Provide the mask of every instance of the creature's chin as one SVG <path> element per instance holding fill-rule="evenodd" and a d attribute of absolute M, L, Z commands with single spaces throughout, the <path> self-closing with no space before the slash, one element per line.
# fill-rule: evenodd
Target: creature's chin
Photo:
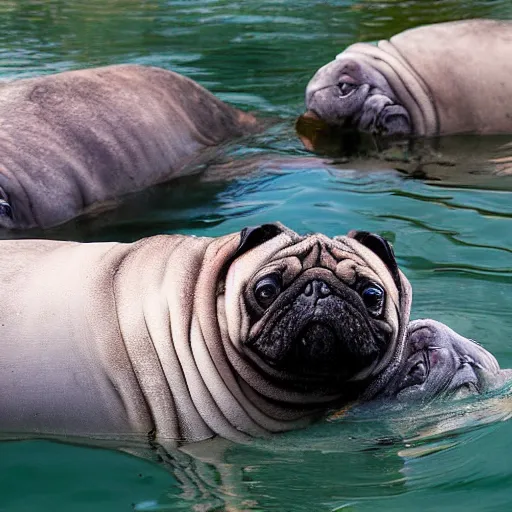
<path fill-rule="evenodd" d="M 466 365 L 463 368 L 456 371 L 445 391 L 443 395 L 453 399 L 460 399 L 481 394 L 486 385 L 479 378 L 478 374 L 472 366 Z"/>

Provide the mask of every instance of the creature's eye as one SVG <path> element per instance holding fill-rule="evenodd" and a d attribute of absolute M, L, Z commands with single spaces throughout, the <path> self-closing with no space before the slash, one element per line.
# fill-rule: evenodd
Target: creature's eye
<path fill-rule="evenodd" d="M 12 219 L 13 217 L 12 207 L 10 205 L 7 201 L 0 199 L 0 216 L 6 216 Z"/>
<path fill-rule="evenodd" d="M 254 295 L 258 303 L 261 307 L 266 308 L 270 306 L 276 299 L 281 291 L 281 282 L 280 278 L 278 274 L 271 274 L 259 280 L 254 287 Z"/>
<path fill-rule="evenodd" d="M 428 377 L 429 369 L 428 357 L 426 356 L 425 351 L 420 350 L 414 354 L 409 360 L 410 364 L 412 365 L 405 375 L 401 379 L 400 391 L 415 385 L 422 385 Z"/>
<path fill-rule="evenodd" d="M 358 87 L 357 86 L 357 85 L 352 83 L 346 82 L 339 82 L 338 85 L 342 95 L 345 96 L 349 94 Z"/>
<path fill-rule="evenodd" d="M 368 310 L 374 314 L 380 314 L 382 307 L 384 303 L 385 291 L 378 285 L 373 283 L 369 283 L 361 292 L 361 296 L 365 305 Z"/>
<path fill-rule="evenodd" d="M 412 367 L 409 371 L 407 378 L 409 385 L 419 384 L 423 383 L 426 378 L 427 374 L 427 368 L 425 363 L 422 359 Z"/>

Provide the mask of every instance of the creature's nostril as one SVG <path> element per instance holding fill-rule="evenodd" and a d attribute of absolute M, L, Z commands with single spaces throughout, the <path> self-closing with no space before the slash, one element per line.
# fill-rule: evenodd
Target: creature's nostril
<path fill-rule="evenodd" d="M 331 290 L 328 285 L 324 282 L 320 280 L 314 280 L 306 285 L 304 290 L 304 294 L 309 297 L 311 296 L 323 298 L 331 294 Z"/>
<path fill-rule="evenodd" d="M 323 282 L 322 281 L 319 290 L 320 295 L 326 297 L 324 296 L 328 296 L 331 292 L 331 291 L 327 284 Z"/>

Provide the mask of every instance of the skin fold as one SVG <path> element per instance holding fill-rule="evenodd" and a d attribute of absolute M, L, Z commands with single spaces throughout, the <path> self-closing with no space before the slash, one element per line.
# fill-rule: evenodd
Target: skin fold
<path fill-rule="evenodd" d="M 216 436 L 238 442 L 304 427 L 333 409 L 356 402 L 424 402 L 439 397 L 458 398 L 500 387 L 510 376 L 485 349 L 429 318 L 409 323 L 411 292 L 409 283 L 398 268 L 391 247 L 379 236 L 358 230 L 334 239 L 320 234 L 301 236 L 276 222 L 217 238 L 172 235 L 151 237 L 132 244 L 17 240 L 0 241 L 0 272 L 7 300 L 0 312 L 3 357 L 0 362 L 0 431 L 2 435 L 80 438 L 123 442 L 142 438 L 165 444 L 199 441 Z"/>
<path fill-rule="evenodd" d="M 73 71 L 3 83 L 0 87 L 0 227 L 11 229 L 46 228 L 60 224 L 86 211 L 95 209 L 124 195 L 193 171 L 196 165 L 211 157 L 219 144 L 261 129 L 260 123 L 253 117 L 224 103 L 193 81 L 176 73 L 155 67 L 135 65 L 116 65 L 104 67 Z"/>
<path fill-rule="evenodd" d="M 309 364 L 311 356 L 320 357 L 314 331 L 290 341 L 301 346 L 304 337 L 311 348 L 310 353 L 292 351 L 294 358 L 307 357 L 307 364 L 281 365 L 276 352 L 255 344 L 274 343 L 271 335 L 264 336 L 267 324 L 279 330 L 283 320 L 266 305 L 266 313 L 251 311 L 259 283 L 280 268 L 287 293 L 280 292 L 273 302 L 276 309 L 282 299 L 285 310 L 295 312 L 292 322 L 301 323 L 308 314 L 307 296 L 318 304 L 330 296 L 318 281 L 320 276 L 347 301 L 353 296 L 339 283 L 325 279 L 327 268 L 356 290 L 357 275 L 374 278 L 386 292 L 386 304 L 378 318 L 380 325 L 409 320 L 410 292 L 406 278 L 395 267 L 389 247 L 378 237 L 360 231 L 332 239 L 317 234 L 301 237 L 280 224 L 262 226 L 215 239 L 174 236 L 151 237 L 132 244 L 85 244 L 36 240 L 0 242 L 1 269 L 11 262 L 11 269 L 2 273 L 3 282 L 18 289 L 18 296 L 0 312 L 3 334 L 0 382 L 6 393 L 0 397 L 0 439 L 48 438 L 80 445 L 119 450 L 161 465 L 174 474 L 184 492 L 193 493 L 208 503 L 218 504 L 208 490 L 222 484 L 224 504 L 238 510 L 245 495 L 245 463 L 235 464 L 229 454 L 234 444 L 307 425 L 340 400 L 324 393 L 326 386 L 336 386 L 340 395 L 347 396 L 347 387 L 356 385 L 360 403 L 390 405 L 397 402 L 413 406 L 441 397 L 450 400 L 493 389 L 510 380 L 511 370 L 501 370 L 494 357 L 480 346 L 433 319 L 416 320 L 399 329 L 395 343 L 391 337 L 389 356 L 379 357 L 385 368 L 349 374 L 340 359 L 330 373 L 322 373 Z M 268 437 L 259 446 L 285 451 L 287 460 L 299 452 L 302 461 L 306 450 L 342 451 L 347 441 L 341 434 L 316 441 L 305 432 L 303 437 L 268 445 Z M 459 414 L 429 426 L 422 436 L 436 435 L 465 425 Z M 340 324 L 355 328 L 351 315 L 339 314 Z M 340 355 L 327 344 L 323 346 L 328 359 Z M 316 274 L 307 283 L 295 277 Z M 498 417 L 495 409 L 486 409 L 485 414 Z M 343 344 L 350 345 L 350 338 L 342 338 Z M 357 364 L 366 365 L 364 354 Z M 326 325 L 333 326 L 330 312 Z"/>
<path fill-rule="evenodd" d="M 260 437 L 262 444 L 304 456 L 305 448 L 315 452 L 315 436 L 297 438 L 268 445 L 271 435 L 305 427 L 334 410 L 353 404 L 421 404 L 438 397 L 459 398 L 500 386 L 510 378 L 510 371 L 500 369 L 494 357 L 474 342 L 459 335 L 441 323 L 427 319 L 409 322 L 411 292 L 409 283 L 397 267 L 391 247 L 382 238 L 360 230 L 333 239 L 320 234 L 301 236 L 276 222 L 216 238 L 175 235 L 150 237 L 131 244 L 20 240 L 0 241 L 0 272 L 6 299 L 0 312 L 2 354 L 0 368 L 0 440 L 44 438 L 81 445 L 118 450 L 162 465 L 175 475 L 183 490 L 212 499 L 209 489 L 221 483 L 230 506 L 244 495 L 243 465 L 234 465 L 227 455 L 236 443 L 249 443 Z M 338 433 L 325 445 L 328 451 L 344 448 L 346 439 Z M 460 424 L 460 420 L 437 424 L 424 435 L 446 431 Z M 211 484 L 204 468 L 216 471 Z"/>

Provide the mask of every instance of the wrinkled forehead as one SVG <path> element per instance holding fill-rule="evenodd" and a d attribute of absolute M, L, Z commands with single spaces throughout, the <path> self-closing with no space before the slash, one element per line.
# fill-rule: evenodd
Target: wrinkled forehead
<path fill-rule="evenodd" d="M 263 275 L 274 270 L 285 272 L 292 280 L 307 270 L 324 269 L 330 271 L 347 284 L 353 283 L 356 279 L 364 276 L 383 286 L 388 292 L 395 303 L 399 302 L 399 293 L 389 269 L 376 254 L 353 238 L 346 236 L 330 238 L 322 234 L 315 234 L 293 239 L 288 234 L 283 233 L 243 254 L 230 265 L 226 281 L 227 288 L 236 293 L 252 279 Z"/>
<path fill-rule="evenodd" d="M 411 356 L 418 351 L 439 348 L 447 349 L 451 352 L 457 353 L 464 345 L 468 346 L 471 342 L 465 338 L 461 338 L 461 342 L 457 342 L 457 338 L 453 331 L 445 329 L 444 325 L 434 321 L 417 321 L 410 323 L 407 344 L 407 355 Z"/>
<path fill-rule="evenodd" d="M 340 54 L 336 56 L 335 60 L 327 65 L 335 66 L 337 70 L 341 75 L 345 73 L 356 79 L 363 79 L 365 74 L 365 63 L 360 63 L 352 56 L 345 54 Z"/>
<path fill-rule="evenodd" d="M 333 60 L 320 67 L 315 74 L 312 80 L 323 80 L 328 79 L 334 82 L 340 79 L 344 76 L 350 77 L 357 83 L 363 83 L 367 81 L 368 73 L 371 71 L 366 63 L 361 62 L 349 55 L 340 54 Z"/>
<path fill-rule="evenodd" d="M 389 84 L 387 79 L 375 65 L 374 59 L 371 56 L 357 52 L 358 46 L 353 44 L 352 51 L 346 51 L 341 53 L 336 56 L 335 60 L 330 63 L 334 69 L 334 66 L 339 74 L 346 74 L 352 77 L 359 83 L 367 83 L 384 90 L 389 89 Z"/>
<path fill-rule="evenodd" d="M 369 249 L 353 238 L 345 236 L 330 238 L 322 234 L 313 234 L 298 242 L 275 253 L 268 265 L 273 265 L 296 268 L 295 273 L 300 273 L 310 269 L 317 268 L 326 269 L 332 272 L 340 279 L 349 284 L 353 284 L 358 277 L 365 276 L 381 284 L 389 290 L 396 289 L 391 273 L 379 257 Z"/>

